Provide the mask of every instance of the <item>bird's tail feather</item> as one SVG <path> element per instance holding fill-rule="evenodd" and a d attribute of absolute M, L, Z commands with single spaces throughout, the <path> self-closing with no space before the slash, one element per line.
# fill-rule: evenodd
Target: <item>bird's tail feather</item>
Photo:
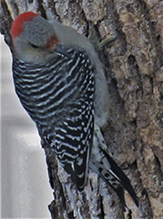
<path fill-rule="evenodd" d="M 100 129 L 98 125 L 95 125 L 95 129 L 94 135 L 93 144 L 90 161 L 89 165 L 90 169 L 91 169 L 95 172 L 108 184 L 112 187 L 119 197 L 121 201 L 124 206 L 124 209 L 126 206 L 124 196 L 123 188 L 126 189 L 132 198 L 135 204 L 138 206 L 138 199 L 136 194 L 128 178 L 125 174 L 112 158 L 110 156 L 107 151 L 107 147 L 104 139 Z"/>
<path fill-rule="evenodd" d="M 110 174 L 114 173 L 115 176 L 116 174 L 116 178 L 120 184 L 125 188 L 123 189 L 126 189 L 132 198 L 137 207 L 138 207 L 139 203 L 138 205 L 138 198 L 134 190 L 132 185 L 131 184 L 129 179 L 121 169 L 109 155 L 106 151 L 103 150 L 103 152 L 105 155 L 109 163 L 111 168 L 109 170 Z"/>

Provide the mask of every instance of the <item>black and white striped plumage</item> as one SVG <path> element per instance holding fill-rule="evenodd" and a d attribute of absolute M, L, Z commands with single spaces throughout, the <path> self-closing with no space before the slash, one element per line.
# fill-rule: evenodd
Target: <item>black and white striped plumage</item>
<path fill-rule="evenodd" d="M 15 58 L 13 62 L 13 73 L 16 92 L 19 97 L 22 104 L 36 124 L 40 135 L 43 142 L 54 150 L 58 158 L 67 172 L 70 173 L 73 180 L 76 184 L 79 190 L 83 190 L 87 170 L 90 151 L 92 143 L 94 123 L 94 75 L 93 68 L 88 58 L 84 52 L 77 50 L 67 50 L 66 52 L 68 56 L 61 55 L 47 63 L 42 65 L 34 65 L 30 63 L 26 63 Z"/>
<path fill-rule="evenodd" d="M 120 198 L 125 207 L 125 203 L 123 189 L 124 188 L 128 191 L 136 205 L 138 206 L 137 196 L 128 178 L 109 155 L 107 149 L 101 130 L 105 126 L 108 117 L 109 99 L 107 85 L 102 66 L 90 42 L 82 35 L 77 33 L 74 29 L 67 27 L 56 21 L 50 22 L 31 12 L 26 12 L 19 16 L 14 22 L 12 26 L 11 32 L 14 45 L 13 64 L 13 75 L 16 92 L 22 104 L 31 117 L 35 122 L 41 139 L 42 145 L 48 147 L 54 152 L 66 171 L 70 174 L 77 187 L 80 191 L 84 188 L 88 167 L 89 167 L 114 189 Z"/>

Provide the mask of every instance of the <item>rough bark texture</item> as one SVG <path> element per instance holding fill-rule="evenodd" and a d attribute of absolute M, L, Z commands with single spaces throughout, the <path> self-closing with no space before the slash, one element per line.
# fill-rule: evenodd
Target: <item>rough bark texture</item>
<path fill-rule="evenodd" d="M 85 218 L 103 218 L 107 219 L 130 218 L 134 219 L 141 218 L 153 219 L 163 218 L 163 55 L 162 51 L 163 33 L 163 2 L 158 0 L 117 0 L 113 1 L 109 0 L 80 0 L 76 1 L 68 0 L 30 0 L 26 1 L 22 0 L 2 0 L 0 9 L 1 27 L 0 26 L 1 33 L 5 35 L 5 39 L 12 51 L 12 45 L 9 32 L 12 21 L 19 14 L 25 11 L 33 11 L 41 14 L 45 17 L 51 15 L 54 19 L 58 19 L 65 24 L 73 27 L 90 38 L 96 45 L 103 40 L 117 34 L 116 39 L 105 45 L 102 50 L 98 50 L 99 56 L 105 68 L 111 100 L 110 115 L 108 126 L 104 132 L 108 147 L 112 156 L 121 167 L 131 180 L 134 187 L 139 198 L 140 206 L 138 210 L 127 193 L 126 200 L 128 206 L 132 212 L 123 213 L 119 200 L 113 191 L 93 173 L 90 172 L 88 182 L 83 193 L 78 192 L 65 172 L 58 164 L 53 154 L 46 149 L 47 164 L 52 186 L 54 189 L 54 199 L 49 206 L 52 217 L 56 219 L 63 218 L 76 219 Z"/>

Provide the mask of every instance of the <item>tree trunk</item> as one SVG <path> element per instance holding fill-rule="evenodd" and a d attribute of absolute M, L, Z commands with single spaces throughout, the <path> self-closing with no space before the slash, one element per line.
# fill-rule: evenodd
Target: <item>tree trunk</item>
<path fill-rule="evenodd" d="M 153 219 L 163 218 L 163 55 L 162 51 L 163 33 L 163 2 L 158 0 L 154 1 L 132 0 L 115 0 L 114 2 L 109 0 L 77 0 L 79 1 L 65 0 L 60 1 L 54 0 L 40 0 L 16 1 L 1 0 L 0 14 L 1 18 L 1 33 L 5 35 L 5 39 L 12 51 L 12 44 L 9 32 L 13 19 L 22 12 L 27 11 L 31 11 L 39 13 L 44 17 L 53 16 L 53 19 L 58 19 L 65 24 L 74 28 L 89 37 L 96 47 L 102 41 L 116 35 L 115 39 L 105 44 L 102 49 L 97 51 L 105 69 L 110 97 L 110 115 L 107 128 L 104 131 L 105 138 L 110 152 L 113 158 L 128 176 L 139 198 L 140 208 L 136 207 L 127 193 L 125 195 L 127 205 L 131 210 L 124 213 L 119 202 L 118 198 L 111 188 L 109 187 L 90 170 L 87 185 L 82 193 L 78 192 L 75 186 L 55 158 L 54 154 L 50 150 L 45 149 L 49 175 L 51 185 L 54 190 L 54 199 L 49 206 L 52 218 L 59 219 L 67 218 L 72 219 L 103 218 L 107 219 L 130 218 L 134 219 L 141 218 Z"/>

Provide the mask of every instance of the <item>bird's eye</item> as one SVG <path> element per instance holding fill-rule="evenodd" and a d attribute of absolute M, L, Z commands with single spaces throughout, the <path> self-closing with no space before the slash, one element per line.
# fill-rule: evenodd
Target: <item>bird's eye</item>
<path fill-rule="evenodd" d="M 35 45 L 30 43 L 30 44 L 33 48 L 38 49 L 39 47 Z"/>

